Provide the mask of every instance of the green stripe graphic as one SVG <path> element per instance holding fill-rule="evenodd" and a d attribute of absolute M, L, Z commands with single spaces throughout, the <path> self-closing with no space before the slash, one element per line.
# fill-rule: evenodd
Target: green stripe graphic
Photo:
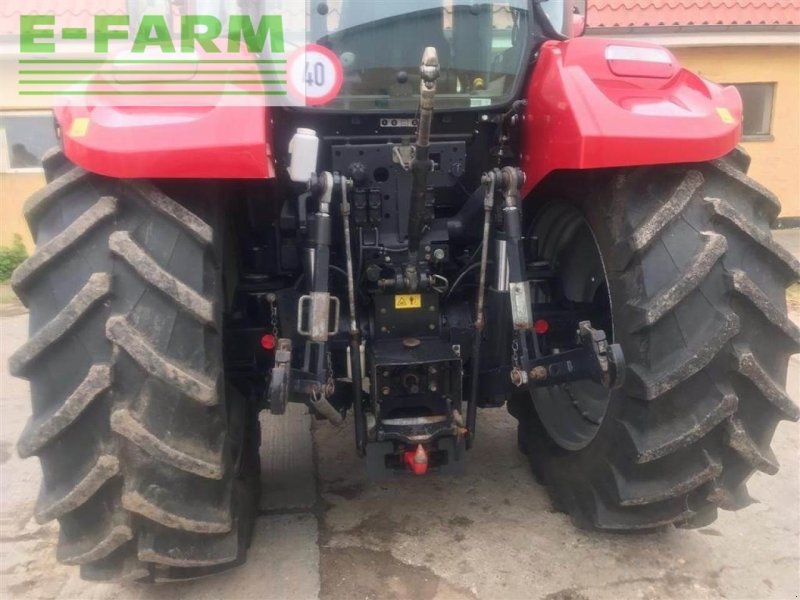
<path fill-rule="evenodd" d="M 255 59 L 251 60 L 233 59 L 199 59 L 195 60 L 189 59 L 185 60 L 179 59 L 20 59 L 18 64 L 63 64 L 67 65 L 74 64 L 284 64 L 288 61 L 284 59 Z"/>
<path fill-rule="evenodd" d="M 238 71 L 220 70 L 204 70 L 200 71 L 194 70 L 190 71 L 178 70 L 127 70 L 123 71 L 107 70 L 20 70 L 19 75 L 91 75 L 104 73 L 118 75 L 136 74 L 145 75 L 157 75 L 161 74 L 178 75 L 215 74 L 257 75 L 286 75 L 286 70 L 264 70 L 254 71 L 242 70 Z"/>
<path fill-rule="evenodd" d="M 232 84 L 236 85 L 255 84 L 278 85 L 286 84 L 286 80 L 264 80 L 260 79 L 254 80 L 201 80 L 179 81 L 171 81 L 170 80 L 130 80 L 114 81 L 112 85 L 151 84 L 182 85 L 215 84 Z M 83 84 L 88 83 L 84 80 L 21 80 L 17 83 L 21 85 L 56 85 L 61 84 L 68 85 Z M 91 85 L 103 85 L 105 84 L 94 83 Z"/>
<path fill-rule="evenodd" d="M 274 96 L 283 96 L 288 95 L 286 91 L 189 91 L 102 91 L 75 90 L 43 91 L 35 90 L 37 91 L 19 91 L 20 95 L 35 96 L 58 95 L 84 95 L 88 96 L 101 95 L 105 95 L 110 96 L 114 95 L 127 96 L 133 95 L 142 96 L 150 95 L 173 96 L 192 96 L 207 95 L 211 96 L 226 95 Z"/>

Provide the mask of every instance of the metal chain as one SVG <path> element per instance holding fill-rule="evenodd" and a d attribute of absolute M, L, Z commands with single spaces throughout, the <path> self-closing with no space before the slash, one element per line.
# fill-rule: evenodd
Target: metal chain
<path fill-rule="evenodd" d="M 327 395 L 332 395 L 335 388 L 334 372 L 332 366 L 331 353 L 327 351 L 326 359 L 327 357 Z"/>
<path fill-rule="evenodd" d="M 512 367 L 518 368 L 520 367 L 519 358 L 519 346 L 518 342 L 515 337 L 512 342 Z"/>

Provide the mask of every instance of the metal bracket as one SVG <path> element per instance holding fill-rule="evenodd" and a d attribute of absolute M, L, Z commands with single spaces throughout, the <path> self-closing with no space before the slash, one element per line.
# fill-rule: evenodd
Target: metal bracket
<path fill-rule="evenodd" d="M 268 393 L 269 406 L 271 414 L 280 415 L 284 414 L 289 397 L 290 391 L 291 365 L 291 358 L 292 344 L 291 339 L 280 338 L 276 347 L 275 358 L 275 365 L 272 370 Z"/>
<path fill-rule="evenodd" d="M 416 148 L 412 145 L 398 145 L 392 147 L 392 156 L 393 162 L 400 165 L 405 171 L 410 171 L 412 163 L 416 156 Z"/>
<path fill-rule="evenodd" d="M 331 405 L 323 391 L 315 388 L 311 393 L 311 397 L 309 401 L 310 406 L 321 416 L 325 418 L 336 426 L 340 426 L 343 424 L 344 420 L 341 414 Z"/>
<path fill-rule="evenodd" d="M 583 321 L 579 323 L 578 335 L 582 345 L 596 357 L 596 361 L 599 383 L 610 389 L 618 388 L 624 383 L 625 361 L 621 346 L 617 344 L 608 344 L 605 331 L 594 329 L 589 321 Z"/>
<path fill-rule="evenodd" d="M 322 292 L 312 292 L 311 294 L 301 296 L 298 301 L 297 326 L 297 333 L 317 341 L 326 341 L 328 336 L 338 334 L 340 315 L 340 302 L 338 298 Z M 330 313 L 333 309 L 333 321 L 331 324 Z M 308 315 L 308 318 L 304 320 L 304 315 Z"/>
<path fill-rule="evenodd" d="M 608 344 L 604 331 L 592 328 L 589 321 L 579 323 L 578 335 L 581 346 L 567 351 L 542 357 L 529 361 L 526 367 L 527 384 L 531 387 L 541 387 L 581 380 L 592 380 L 609 389 L 616 389 L 624 384 L 625 361 L 620 344 Z"/>
<path fill-rule="evenodd" d="M 509 284 L 510 299 L 511 305 L 512 322 L 514 329 L 529 330 L 533 322 L 532 307 L 532 299 L 529 281 L 514 282 Z"/>

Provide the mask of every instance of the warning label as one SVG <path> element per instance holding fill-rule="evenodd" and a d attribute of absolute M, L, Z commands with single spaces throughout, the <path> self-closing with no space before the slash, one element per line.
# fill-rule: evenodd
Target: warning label
<path fill-rule="evenodd" d="M 412 294 L 410 295 L 396 295 L 394 304 L 396 309 L 417 309 L 422 308 L 421 294 Z"/>

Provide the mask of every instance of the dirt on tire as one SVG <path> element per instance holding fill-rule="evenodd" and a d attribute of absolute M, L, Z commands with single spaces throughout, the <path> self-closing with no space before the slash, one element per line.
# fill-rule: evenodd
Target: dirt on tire
<path fill-rule="evenodd" d="M 594 179 L 561 200 L 580 210 L 592 228 L 606 266 L 614 323 L 614 341 L 622 345 L 628 365 L 625 387 L 612 393 L 596 437 L 584 448 L 573 452 L 557 445 L 549 436 L 527 393 L 516 395 L 508 408 L 519 421 L 519 447 L 529 455 L 533 470 L 548 487 L 555 507 L 568 513 L 578 526 L 608 530 L 647 530 L 667 525 L 702 526 L 716 519 L 717 509 L 735 510 L 751 504 L 745 482 L 755 469 L 773 475 L 779 467 L 769 443 L 779 420 L 798 421 L 800 410 L 784 391 L 789 357 L 800 350 L 800 329 L 787 317 L 786 288 L 800 279 L 800 263 L 771 238 L 770 227 L 781 209 L 776 197 L 745 174 L 748 158 L 739 150 L 728 157 L 705 164 L 647 167 L 595 174 Z"/>
<path fill-rule="evenodd" d="M 222 310 L 220 203 L 198 194 L 187 202 L 171 197 L 151 182 L 111 180 L 72 166 L 59 150 L 46 154 L 43 163 L 49 184 L 26 202 L 25 212 L 38 250 L 15 271 L 11 285 L 30 311 L 30 338 L 8 361 L 11 373 L 30 380 L 33 414 L 17 444 L 20 456 L 39 456 L 44 478 L 34 515 L 40 523 L 56 519 L 61 523 L 57 557 L 62 563 L 80 565 L 83 578 L 149 580 L 196 577 L 243 562 L 256 507 L 258 436 L 249 430 L 256 414 L 234 390 L 226 389 L 223 379 L 221 328 Z"/>

